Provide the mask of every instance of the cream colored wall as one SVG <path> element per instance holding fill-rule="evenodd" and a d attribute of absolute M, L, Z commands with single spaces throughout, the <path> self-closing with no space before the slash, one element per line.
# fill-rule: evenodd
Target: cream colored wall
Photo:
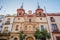
<path fill-rule="evenodd" d="M 49 31 L 49 29 L 48 29 L 48 24 L 47 23 L 46 17 L 37 17 L 35 18 L 35 23 L 31 22 L 32 23 L 24 22 L 25 21 L 25 17 L 20 17 L 20 20 L 18 20 L 18 17 L 15 18 L 14 23 L 13 23 L 12 32 L 16 32 L 16 33 L 19 32 L 20 30 L 23 30 L 23 31 L 35 31 L 35 30 L 33 30 L 33 27 L 35 25 L 36 28 L 39 28 L 41 30 L 41 25 L 44 25 L 44 27 L 46 30 Z M 60 31 L 60 27 L 59 26 L 60 26 L 60 23 L 59 20 L 60 20 L 60 16 L 53 16 L 55 19 L 56 22 L 53 22 L 53 23 L 56 23 Z M 50 21 L 50 18 L 51 16 L 48 16 L 49 28 L 50 28 L 50 30 L 52 32 L 52 27 L 51 27 L 52 22 Z M 32 17 L 27 17 L 27 21 L 29 21 L 29 18 L 31 18 L 32 20 L 34 20 L 34 17 L 32 18 Z M 15 30 L 16 29 L 16 25 L 19 25 L 18 31 Z M 25 24 L 27 26 L 27 30 L 25 30 Z M 42 20 L 39 19 L 42 18 Z M 36 23 L 36 24 L 35 24 Z"/>
<path fill-rule="evenodd" d="M 19 25 L 19 30 L 17 32 L 20 31 L 20 25 L 22 28 L 21 29 L 25 31 L 35 31 L 36 30 L 36 28 L 40 28 L 41 29 L 40 27 L 41 25 L 44 25 L 44 28 L 48 30 L 48 27 L 47 27 L 47 21 L 46 21 L 46 17 L 36 17 L 36 19 L 35 19 L 35 23 L 33 23 L 34 20 L 34 17 L 27 17 L 27 21 L 29 21 L 30 18 L 33 20 L 31 23 L 31 24 L 27 22 L 24 23 L 25 18 L 22 17 L 20 17 L 20 20 L 18 20 L 18 17 L 15 18 L 15 20 L 14 20 L 13 29 L 12 32 L 16 32 L 15 29 L 16 29 L 16 25 Z M 34 24 L 35 24 L 35 30 L 32 29 L 34 28 L 33 26 L 34 26 Z M 27 26 L 27 29 L 25 30 L 25 26 Z M 42 18 L 42 20 L 39 19 Z M 20 22 L 18 23 L 18 22 Z M 27 23 L 27 25 L 26 24 Z M 22 22 L 21 22 L 22 21 Z M 36 22 L 37 22 L 37 23 Z M 35 23 L 36 23 L 36 24 Z"/>
<path fill-rule="evenodd" d="M 36 20 L 34 21 L 39 22 L 47 22 L 46 19 L 46 17 L 36 17 Z M 39 19 L 42 18 L 42 20 Z"/>
<path fill-rule="evenodd" d="M 35 19 L 34 17 L 33 17 L 27 17 L 27 21 L 28 23 L 30 18 L 33 23 Z"/>
<path fill-rule="evenodd" d="M 36 17 L 36 22 L 38 22 L 38 27 L 41 31 L 41 26 L 42 24 L 47 31 L 50 29 L 48 29 L 48 25 L 47 22 L 46 17 L 40 17 Z M 40 18 L 41 18 L 43 19 L 41 20 Z"/>
<path fill-rule="evenodd" d="M 24 17 L 15 17 L 14 22 L 24 22 Z M 20 20 L 17 19 L 20 18 Z"/>

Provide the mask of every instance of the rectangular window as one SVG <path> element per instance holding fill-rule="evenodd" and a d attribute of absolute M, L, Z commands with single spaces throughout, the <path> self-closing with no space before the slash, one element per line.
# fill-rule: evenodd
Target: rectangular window
<path fill-rule="evenodd" d="M 55 19 L 52 17 L 50 17 L 51 22 L 55 22 Z"/>
<path fill-rule="evenodd" d="M 42 24 L 41 26 L 41 30 L 44 30 L 44 26 Z"/>
<path fill-rule="evenodd" d="M 10 23 L 10 21 L 5 21 L 8 23 Z"/>
<path fill-rule="evenodd" d="M 21 12 L 18 14 L 21 15 Z"/>
<path fill-rule="evenodd" d="M 53 31 L 58 31 L 57 25 L 56 24 L 52 24 L 52 27 Z"/>
<path fill-rule="evenodd" d="M 29 19 L 29 22 L 31 22 L 31 19 Z"/>
<path fill-rule="evenodd" d="M 27 26 L 25 26 L 25 30 L 27 30 Z"/>
<path fill-rule="evenodd" d="M 41 12 L 39 12 L 40 17 L 41 16 Z"/>
<path fill-rule="evenodd" d="M 16 29 L 14 30 L 18 31 L 18 29 L 19 25 L 16 25 Z"/>

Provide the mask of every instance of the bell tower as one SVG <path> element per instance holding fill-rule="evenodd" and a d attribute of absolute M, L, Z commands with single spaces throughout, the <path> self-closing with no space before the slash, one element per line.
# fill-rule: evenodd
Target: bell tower
<path fill-rule="evenodd" d="M 44 9 L 40 8 L 39 2 L 37 8 L 35 11 L 35 13 L 41 16 L 43 12 L 43 10 Z"/>
<path fill-rule="evenodd" d="M 18 10 L 17 8 L 17 16 L 23 16 L 25 12 L 25 10 L 23 8 L 23 2 L 21 6 Z"/>

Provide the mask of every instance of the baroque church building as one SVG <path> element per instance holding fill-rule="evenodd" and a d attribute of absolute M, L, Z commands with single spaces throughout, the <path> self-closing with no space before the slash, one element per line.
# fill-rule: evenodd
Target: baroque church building
<path fill-rule="evenodd" d="M 25 12 L 25 10 L 23 9 L 23 5 L 21 6 L 21 8 L 17 9 L 17 15 L 0 15 L 0 17 L 1 17 L 0 19 L 0 22 L 2 24 L 0 27 L 1 30 L 0 30 L 0 40 L 20 40 L 20 38 L 19 38 L 19 33 L 20 31 L 23 31 L 25 35 L 26 34 L 26 36 L 24 40 L 37 40 L 35 39 L 34 34 L 35 33 L 36 29 L 43 30 L 43 29 L 46 29 L 48 32 L 50 32 L 51 35 L 51 39 L 50 40 L 60 40 L 60 13 L 44 13 L 44 9 L 40 8 L 38 4 L 38 7 L 33 14 L 31 10 L 28 11 L 28 13 Z M 7 32 L 11 32 L 7 34 L 3 34 Z M 4 20 L 1 20 L 1 18 Z M 2 18 L 1 16 L 3 16 Z M 3 21 L 4 21 L 4 22 Z M 2 22 L 3 22 L 3 23 Z M 3 26 L 2 26 L 3 25 Z M 1 34 L 2 33 L 2 34 Z"/>

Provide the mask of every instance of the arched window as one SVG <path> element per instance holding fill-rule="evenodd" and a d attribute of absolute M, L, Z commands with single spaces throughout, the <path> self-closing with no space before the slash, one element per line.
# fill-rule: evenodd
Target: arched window
<path fill-rule="evenodd" d="M 44 26 L 42 24 L 41 26 L 41 30 L 44 30 Z"/>
<path fill-rule="evenodd" d="M 31 19 L 29 19 L 29 22 L 31 22 Z"/>
<path fill-rule="evenodd" d="M 53 31 L 58 31 L 58 28 L 56 24 L 52 24 L 52 27 Z"/>
<path fill-rule="evenodd" d="M 20 16 L 22 12 L 20 12 L 19 14 Z"/>
<path fill-rule="evenodd" d="M 39 12 L 40 17 L 41 16 L 41 12 Z"/>
<path fill-rule="evenodd" d="M 55 22 L 55 21 L 54 17 L 50 17 L 51 22 Z"/>
<path fill-rule="evenodd" d="M 14 40 L 17 40 L 17 38 L 14 38 Z"/>
<path fill-rule="evenodd" d="M 18 31 L 18 29 L 19 25 L 16 25 L 16 29 L 14 30 Z"/>

